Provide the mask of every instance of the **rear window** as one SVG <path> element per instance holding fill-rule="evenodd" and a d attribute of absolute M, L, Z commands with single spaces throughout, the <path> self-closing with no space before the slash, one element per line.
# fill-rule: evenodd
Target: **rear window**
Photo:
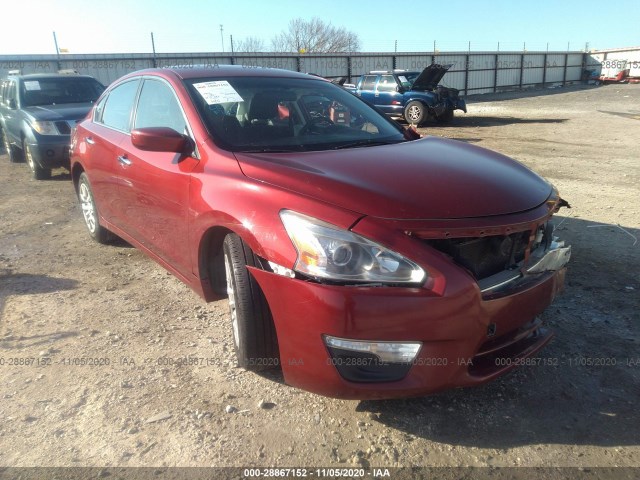
<path fill-rule="evenodd" d="M 22 107 L 95 102 L 105 88 L 96 80 L 92 78 L 80 77 L 37 78 L 25 78 L 20 83 L 20 89 L 21 103 Z"/>

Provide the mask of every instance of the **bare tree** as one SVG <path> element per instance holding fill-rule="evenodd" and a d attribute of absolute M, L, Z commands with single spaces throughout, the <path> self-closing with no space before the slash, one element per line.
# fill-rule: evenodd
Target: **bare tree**
<path fill-rule="evenodd" d="M 261 39 L 257 37 L 248 37 L 243 40 L 238 41 L 234 43 L 234 52 L 262 52 L 266 51 L 265 42 Z"/>
<path fill-rule="evenodd" d="M 331 23 L 327 23 L 316 17 L 308 21 L 301 18 L 294 19 L 289 22 L 288 29 L 275 36 L 272 40 L 272 50 L 279 52 L 322 53 L 345 52 L 358 51 L 360 47 L 360 41 L 357 34 L 347 30 L 343 27 L 335 27 Z"/>

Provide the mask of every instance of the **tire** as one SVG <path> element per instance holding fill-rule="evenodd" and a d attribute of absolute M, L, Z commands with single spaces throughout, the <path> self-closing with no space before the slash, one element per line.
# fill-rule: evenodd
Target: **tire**
<path fill-rule="evenodd" d="M 425 106 L 421 102 L 417 101 L 410 101 L 406 106 L 404 112 L 404 117 L 407 122 L 414 125 L 419 126 L 426 120 L 427 116 L 427 112 Z"/>
<path fill-rule="evenodd" d="M 228 296 L 234 343 L 238 366 L 251 371 L 261 371 L 279 366 L 279 355 L 277 337 L 272 316 L 265 297 L 258 284 L 248 271 L 247 266 L 257 266 L 259 261 L 250 248 L 235 234 L 230 234 L 225 237 L 223 245 L 224 261 Z"/>
<path fill-rule="evenodd" d="M 2 136 L 4 148 L 9 158 L 9 163 L 21 163 L 22 158 L 19 154 L 18 149 L 14 146 L 10 145 L 7 134 L 3 128 L 2 131 Z"/>
<path fill-rule="evenodd" d="M 82 211 L 84 220 L 90 235 L 96 242 L 103 244 L 109 243 L 113 238 L 113 234 L 99 224 L 99 215 L 87 175 L 84 172 L 80 174 L 78 185 L 78 197 Z"/>
<path fill-rule="evenodd" d="M 452 121 L 454 117 L 454 110 L 447 110 L 446 112 L 441 115 L 436 117 L 436 121 L 439 123 L 448 123 Z"/>
<path fill-rule="evenodd" d="M 36 180 L 45 180 L 51 178 L 51 169 L 43 168 L 34 160 L 31 150 L 25 139 L 23 142 L 23 151 L 24 157 L 31 170 L 33 178 Z"/>

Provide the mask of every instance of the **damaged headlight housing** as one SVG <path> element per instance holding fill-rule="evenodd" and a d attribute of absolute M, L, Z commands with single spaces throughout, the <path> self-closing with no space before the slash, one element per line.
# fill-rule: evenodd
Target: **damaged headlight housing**
<path fill-rule="evenodd" d="M 316 278 L 334 281 L 360 283 L 411 284 L 422 284 L 427 276 L 426 272 L 414 262 L 397 253 L 361 236 L 314 218 L 284 209 L 280 215 L 286 230 L 297 251 L 298 255 L 294 268 L 298 272 Z"/>

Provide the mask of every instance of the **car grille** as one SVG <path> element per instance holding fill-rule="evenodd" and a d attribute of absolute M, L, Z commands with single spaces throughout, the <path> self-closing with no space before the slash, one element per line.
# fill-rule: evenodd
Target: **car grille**
<path fill-rule="evenodd" d="M 530 232 L 526 231 L 504 236 L 492 236 L 472 238 L 461 238 L 442 240 L 427 240 L 428 245 L 450 256 L 458 264 L 466 268 L 478 281 L 512 267 L 524 259 L 525 254 L 529 241 Z"/>
<path fill-rule="evenodd" d="M 71 132 L 71 128 L 68 122 L 64 121 L 56 121 L 55 124 L 60 134 L 70 134 Z"/>

